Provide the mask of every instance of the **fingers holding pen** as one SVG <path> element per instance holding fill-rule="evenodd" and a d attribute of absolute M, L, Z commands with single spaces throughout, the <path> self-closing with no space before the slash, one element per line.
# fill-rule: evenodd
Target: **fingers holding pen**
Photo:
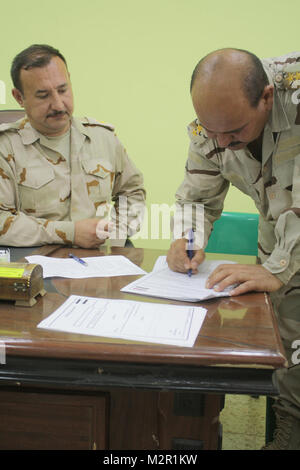
<path fill-rule="evenodd" d="M 191 269 L 193 274 L 195 274 L 198 272 L 198 268 L 200 264 L 204 261 L 205 257 L 204 251 L 202 250 L 194 250 L 194 254 L 192 258 L 190 259 L 187 257 L 185 264 L 186 271 L 187 270 Z"/>
<path fill-rule="evenodd" d="M 185 264 L 188 259 L 187 254 L 185 248 L 186 244 L 186 240 L 184 239 L 179 239 L 177 240 L 176 240 L 172 243 L 167 255 L 167 262 L 170 269 L 176 272 L 185 272 Z"/>
<path fill-rule="evenodd" d="M 193 274 L 197 272 L 199 264 L 203 262 L 205 256 L 203 250 L 194 250 L 193 256 L 190 260 L 187 253 L 187 241 L 184 237 L 183 239 L 179 239 L 173 242 L 167 255 L 167 261 L 169 268 L 173 270 L 173 271 L 185 273 L 191 269 Z"/>

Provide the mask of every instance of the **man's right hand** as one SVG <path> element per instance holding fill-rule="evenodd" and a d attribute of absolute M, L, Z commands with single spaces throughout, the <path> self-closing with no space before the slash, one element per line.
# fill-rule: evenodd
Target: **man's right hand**
<path fill-rule="evenodd" d="M 80 220 L 75 222 L 75 226 L 74 245 L 84 248 L 96 248 L 105 242 L 105 238 L 98 238 L 96 232 L 96 227 L 99 222 L 99 218 L 92 218 Z"/>
<path fill-rule="evenodd" d="M 172 243 L 167 256 L 167 262 L 170 269 L 174 271 L 185 273 L 191 268 L 194 275 L 197 272 L 198 266 L 204 261 L 205 257 L 204 251 L 201 249 L 195 249 L 193 258 L 190 260 L 187 254 L 187 240 L 185 238 L 176 240 Z"/>

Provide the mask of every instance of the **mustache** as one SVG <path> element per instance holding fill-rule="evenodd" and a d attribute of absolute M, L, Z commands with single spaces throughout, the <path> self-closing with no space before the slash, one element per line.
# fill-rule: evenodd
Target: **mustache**
<path fill-rule="evenodd" d="M 68 114 L 67 111 L 54 111 L 50 113 L 46 116 L 49 117 L 54 117 L 66 114 Z"/>
<path fill-rule="evenodd" d="M 240 141 L 233 141 L 235 142 L 231 142 L 228 146 L 228 148 L 235 148 L 233 147 L 237 146 L 241 144 L 244 144 L 244 142 Z"/>

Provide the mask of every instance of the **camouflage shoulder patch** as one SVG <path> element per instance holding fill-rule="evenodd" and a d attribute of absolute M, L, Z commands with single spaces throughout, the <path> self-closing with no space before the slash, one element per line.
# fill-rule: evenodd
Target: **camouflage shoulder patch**
<path fill-rule="evenodd" d="M 262 59 L 262 62 L 267 73 L 269 71 L 276 87 L 277 88 L 283 90 L 294 90 L 300 88 L 300 52 L 294 52 L 282 56 L 266 59 Z"/>
<path fill-rule="evenodd" d="M 206 142 L 208 138 L 207 137 L 203 128 L 199 123 L 197 119 L 193 121 L 193 122 L 189 124 L 187 128 L 190 139 L 194 142 L 200 144 Z"/>
<path fill-rule="evenodd" d="M 283 74 L 284 76 L 284 80 L 283 82 L 286 90 L 287 89 L 294 90 L 300 88 L 300 71 L 296 71 L 294 72 L 288 72 Z"/>
<path fill-rule="evenodd" d="M 86 117 L 82 119 L 81 122 L 85 127 L 93 127 L 97 126 L 105 128 L 111 131 L 115 131 L 115 127 L 111 124 L 96 120 L 97 119 L 91 118 Z"/>
<path fill-rule="evenodd" d="M 292 90 L 292 91 L 297 89 L 300 88 L 300 69 L 299 71 L 281 72 L 277 71 L 273 77 L 274 83 L 277 89 L 284 90 Z"/>

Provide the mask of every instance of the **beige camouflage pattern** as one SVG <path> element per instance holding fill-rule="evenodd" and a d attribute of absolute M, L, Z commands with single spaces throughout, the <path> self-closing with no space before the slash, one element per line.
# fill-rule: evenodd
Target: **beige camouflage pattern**
<path fill-rule="evenodd" d="M 176 199 L 179 204 L 199 202 L 205 205 L 205 228 L 204 247 L 206 246 L 214 221 L 221 216 L 224 202 L 230 183 L 252 198 L 260 214 L 259 253 L 265 267 L 286 284 L 300 268 L 300 139 L 300 126 L 296 122 L 299 106 L 292 103 L 292 93 L 296 90 L 289 88 L 279 89 L 273 80 L 275 87 L 273 111 L 265 128 L 263 139 L 262 162 L 257 161 L 248 149 L 233 151 L 229 149 L 219 148 L 215 140 L 206 138 L 205 132 L 196 120 L 189 125 L 188 131 L 191 142 L 184 181 L 177 192 Z M 276 73 L 277 81 L 282 73 L 282 64 L 277 71 L 273 61 L 273 69 L 267 68 L 269 79 Z M 300 73 L 300 54 L 294 60 L 299 59 L 296 63 Z"/>
<path fill-rule="evenodd" d="M 14 123 L 0 124 L 0 244 L 11 246 L 31 246 L 45 244 L 72 244 L 74 240 L 74 222 L 81 219 L 97 217 L 106 219 L 111 201 L 115 204 L 116 211 L 118 215 L 119 194 L 126 198 L 127 205 L 128 225 L 139 227 L 135 222 L 136 214 L 135 205 L 143 206 L 145 198 L 142 175 L 130 160 L 124 148 L 116 136 L 113 127 L 89 118 L 72 118 L 70 133 L 70 163 L 61 154 L 50 149 L 42 138 L 30 124 L 27 117 Z M 128 235 L 132 235 L 133 230 L 129 228 Z"/>
<path fill-rule="evenodd" d="M 255 159 L 247 148 L 235 151 L 218 147 L 217 142 L 208 138 L 196 119 L 188 127 L 190 146 L 184 180 L 176 194 L 177 203 L 181 206 L 185 204 L 200 203 L 204 204 L 204 241 L 202 247 L 206 246 L 214 222 L 222 213 L 225 196 L 231 184 L 252 198 L 260 214 L 259 231 L 259 257 L 263 266 L 276 276 L 286 285 L 271 296 L 275 309 L 279 318 L 279 325 L 289 361 L 292 354 L 291 345 L 295 339 L 300 339 L 300 104 L 300 93 L 300 53 L 294 53 L 285 56 L 262 60 L 270 81 L 274 86 L 274 102 L 272 112 L 263 133 L 262 162 Z M 290 404 L 294 414 L 300 419 L 300 373 L 299 366 L 290 367 L 277 375 L 282 397 Z M 196 243 L 202 241 L 201 231 L 202 227 L 196 227 L 194 222 L 194 228 L 196 232 Z M 288 387 L 284 387 L 283 383 L 289 383 Z"/>

